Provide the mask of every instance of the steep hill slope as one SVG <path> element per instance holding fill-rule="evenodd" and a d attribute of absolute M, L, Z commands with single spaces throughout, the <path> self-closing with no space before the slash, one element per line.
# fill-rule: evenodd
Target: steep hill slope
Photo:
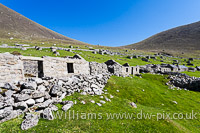
<path fill-rule="evenodd" d="M 60 39 L 62 40 L 76 42 L 76 40 L 72 39 L 57 33 L 36 23 L 29 19 L 16 12 L 1 4 L 0 5 L 0 38 L 17 38 L 29 40 L 30 39 Z M 77 41 L 77 42 L 82 43 L 82 42 Z"/>
<path fill-rule="evenodd" d="M 182 51 L 187 51 L 196 50 L 200 50 L 200 22 L 195 22 L 197 23 L 194 23 L 182 26 L 165 31 L 157 34 L 138 43 L 125 46 L 127 48 L 133 48 L 141 50 L 163 50 Z"/>

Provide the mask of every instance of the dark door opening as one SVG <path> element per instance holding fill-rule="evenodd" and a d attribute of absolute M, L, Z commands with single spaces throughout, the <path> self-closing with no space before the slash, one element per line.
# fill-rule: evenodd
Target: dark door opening
<path fill-rule="evenodd" d="M 133 76 L 133 68 L 132 66 L 131 73 Z"/>
<path fill-rule="evenodd" d="M 74 73 L 73 63 L 67 63 L 67 67 L 68 73 Z"/>
<path fill-rule="evenodd" d="M 128 68 L 126 68 L 126 72 L 128 72 Z"/>
<path fill-rule="evenodd" d="M 38 61 L 38 77 L 40 78 L 44 77 L 43 66 L 43 61 Z"/>

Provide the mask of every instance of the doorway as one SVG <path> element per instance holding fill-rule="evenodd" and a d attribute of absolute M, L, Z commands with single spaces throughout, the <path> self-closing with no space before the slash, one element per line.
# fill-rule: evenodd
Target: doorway
<path fill-rule="evenodd" d="M 67 63 L 67 69 L 68 73 L 74 73 L 74 70 L 73 63 Z"/>
<path fill-rule="evenodd" d="M 43 66 L 43 61 L 38 61 L 38 78 L 40 78 L 44 77 Z"/>
<path fill-rule="evenodd" d="M 134 71 L 132 66 L 131 71 L 132 76 L 133 75 L 133 71 Z"/>

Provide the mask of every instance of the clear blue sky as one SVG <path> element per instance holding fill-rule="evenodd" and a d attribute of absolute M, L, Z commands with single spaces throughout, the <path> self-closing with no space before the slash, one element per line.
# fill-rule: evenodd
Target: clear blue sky
<path fill-rule="evenodd" d="M 85 42 L 96 45 L 97 44 L 108 46 L 118 46 L 125 45 L 138 42 L 150 36 L 165 30 L 178 26 L 195 22 L 200 20 L 200 0 L 0 0 L 1 3 L 44 26 L 69 37 Z"/>

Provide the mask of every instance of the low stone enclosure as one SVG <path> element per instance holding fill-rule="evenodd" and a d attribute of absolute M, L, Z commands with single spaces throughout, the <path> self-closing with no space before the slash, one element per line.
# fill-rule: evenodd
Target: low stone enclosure
<path fill-rule="evenodd" d="M 179 73 L 185 71 L 187 71 L 195 72 L 196 71 L 200 71 L 199 67 L 197 66 L 196 68 L 192 67 L 188 67 L 180 65 L 177 66 L 169 64 L 164 64 L 158 65 L 148 64 L 150 65 L 140 66 L 140 73 L 146 73 L 159 74 L 170 75 L 168 76 L 169 82 L 165 84 L 167 85 L 171 88 L 170 89 L 176 88 L 181 89 L 195 91 L 199 91 L 200 93 L 200 78 L 195 77 L 191 77 L 183 73 Z"/>
<path fill-rule="evenodd" d="M 169 81 L 167 84 L 168 85 L 170 85 L 172 89 L 176 87 L 187 90 L 198 91 L 200 91 L 200 78 L 195 77 L 191 77 L 187 75 L 182 73 L 172 72 L 167 74 L 171 76 L 168 77 Z"/>
<path fill-rule="evenodd" d="M 178 72 L 189 71 L 193 72 L 198 71 L 200 71 L 199 67 L 197 66 L 196 68 L 192 67 L 188 67 L 183 65 L 179 65 L 165 64 L 147 64 L 149 65 L 139 66 L 140 72 L 141 73 L 159 73 L 163 74 L 167 72 Z"/>

